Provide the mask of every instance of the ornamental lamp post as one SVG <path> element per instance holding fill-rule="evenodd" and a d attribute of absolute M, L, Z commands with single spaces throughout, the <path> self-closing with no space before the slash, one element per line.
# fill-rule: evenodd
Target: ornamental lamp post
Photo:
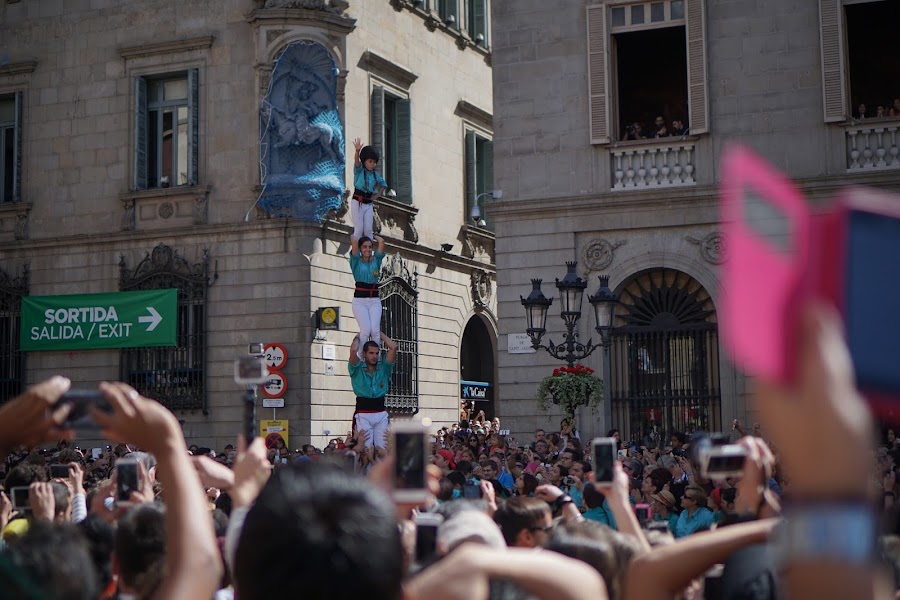
<path fill-rule="evenodd" d="M 608 286 L 609 280 L 609 275 L 599 275 L 600 287 L 596 293 L 588 298 L 594 309 L 596 320 L 596 331 L 601 335 L 601 344 L 606 352 L 611 344 L 611 331 L 613 327 L 613 320 L 618 299 Z"/>
<path fill-rule="evenodd" d="M 527 298 L 520 297 L 521 302 L 526 311 L 527 325 L 527 333 L 535 346 L 539 344 L 542 337 L 546 330 L 545 326 L 548 308 L 552 304 L 552 300 L 545 297 L 541 290 L 542 279 L 531 279 L 533 289 Z"/>

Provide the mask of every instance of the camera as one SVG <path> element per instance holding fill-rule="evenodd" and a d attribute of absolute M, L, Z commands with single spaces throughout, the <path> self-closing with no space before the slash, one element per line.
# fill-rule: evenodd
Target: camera
<path fill-rule="evenodd" d="M 269 373 L 263 356 L 249 355 L 239 357 L 234 364 L 234 379 L 235 383 L 246 385 L 259 384 L 265 383 Z"/>
<path fill-rule="evenodd" d="M 571 486 L 575 484 L 575 481 L 573 477 L 569 476 L 568 476 L 564 478 L 564 484 L 568 486 Z"/>
<path fill-rule="evenodd" d="M 708 479 L 722 479 L 742 475 L 747 454 L 744 448 L 735 444 L 728 444 L 728 435 L 720 433 L 711 434 L 703 433 L 695 433 L 690 443 L 690 460 L 698 466 L 701 477 Z"/>

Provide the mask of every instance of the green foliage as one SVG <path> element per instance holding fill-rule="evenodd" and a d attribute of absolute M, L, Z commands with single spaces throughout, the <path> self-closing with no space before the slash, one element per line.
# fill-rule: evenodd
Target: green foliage
<path fill-rule="evenodd" d="M 553 374 L 544 378 L 539 385 L 536 398 L 539 408 L 544 412 L 548 412 L 551 402 L 559 405 L 565 417 L 569 419 L 574 418 L 575 411 L 579 406 L 586 405 L 591 406 L 593 412 L 597 404 L 601 402 L 603 397 L 604 381 L 594 375 L 594 370 L 581 364 L 573 367 L 561 367 L 553 370 Z"/>

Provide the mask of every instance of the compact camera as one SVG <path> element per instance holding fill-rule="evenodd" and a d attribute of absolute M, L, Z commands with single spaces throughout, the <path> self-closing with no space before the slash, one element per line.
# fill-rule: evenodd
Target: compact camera
<path fill-rule="evenodd" d="M 719 433 L 713 434 L 695 433 L 691 440 L 690 451 L 690 460 L 698 466 L 701 477 L 708 479 L 722 479 L 742 475 L 747 455 L 746 449 L 736 444 L 729 444 L 727 435 Z"/>

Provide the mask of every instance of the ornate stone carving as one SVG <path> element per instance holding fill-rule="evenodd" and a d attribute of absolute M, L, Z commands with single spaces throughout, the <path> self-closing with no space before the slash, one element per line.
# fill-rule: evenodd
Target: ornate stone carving
<path fill-rule="evenodd" d="M 122 199 L 123 207 L 123 211 L 122 230 L 127 231 L 131 231 L 135 230 L 136 226 L 135 208 L 136 202 L 135 198 L 130 198 Z"/>
<path fill-rule="evenodd" d="M 208 189 L 205 193 L 199 194 L 194 198 L 193 213 L 193 221 L 195 225 L 199 225 L 206 224 L 208 220 Z"/>
<path fill-rule="evenodd" d="M 159 205 L 158 212 L 159 216 L 164 219 L 168 219 L 174 214 L 175 210 L 173 204 L 170 202 L 164 202 Z"/>
<path fill-rule="evenodd" d="M 283 35 L 291 31 L 287 29 L 272 29 L 267 31 L 266 32 L 266 46 L 270 45 L 274 40 Z"/>
<path fill-rule="evenodd" d="M 474 270 L 471 274 L 471 291 L 474 304 L 479 307 L 484 307 L 488 306 L 491 300 L 493 292 L 493 285 L 489 274 L 482 270 Z"/>
<path fill-rule="evenodd" d="M 612 243 L 604 239 L 595 239 L 590 242 L 584 247 L 582 265 L 583 263 L 588 271 L 601 271 L 606 269 L 613 263 L 615 250 L 628 242 L 625 240 L 618 240 Z"/>
<path fill-rule="evenodd" d="M 430 15 L 424 19 L 424 23 L 427 29 L 431 32 L 435 32 L 441 23 L 439 19 L 437 19 L 434 15 Z"/>
<path fill-rule="evenodd" d="M 264 68 L 260 68 L 259 75 L 259 89 L 260 95 L 264 97 L 268 94 L 272 71 L 271 68 L 266 68 L 262 67 Z"/>
<path fill-rule="evenodd" d="M 456 44 L 460 51 L 467 49 L 469 44 L 467 39 L 464 35 L 459 35 L 456 40 Z"/>
<path fill-rule="evenodd" d="M 724 263 L 727 259 L 727 244 L 723 232 L 715 231 L 700 239 L 687 235 L 684 239 L 693 244 L 698 245 L 700 254 L 703 259 L 712 264 L 717 265 Z"/>
<path fill-rule="evenodd" d="M 29 214 L 26 210 L 25 212 L 16 213 L 16 220 L 14 228 L 14 238 L 17 240 L 24 240 L 27 236 L 27 229 Z"/>
<path fill-rule="evenodd" d="M 393 278 L 398 278 L 404 282 L 413 290 L 417 290 L 417 281 L 418 275 L 417 270 L 410 272 L 407 262 L 402 257 L 398 251 L 397 253 L 385 257 L 382 263 L 381 273 L 379 278 L 381 282 L 385 282 Z"/>
<path fill-rule="evenodd" d="M 337 80 L 337 86 L 336 95 L 338 102 L 342 104 L 345 98 L 345 92 L 348 74 L 350 70 L 342 69 L 339 74 Z"/>
<path fill-rule="evenodd" d="M 463 225 L 462 230 L 462 238 L 463 244 L 462 255 L 467 258 L 487 257 L 490 263 L 495 263 L 495 237 L 493 233 L 487 230 L 469 225 Z"/>
<path fill-rule="evenodd" d="M 264 8 L 268 9 L 273 8 L 294 8 L 310 10 L 318 10 L 340 15 L 348 8 L 349 4 L 346 0 L 330 0 L 330 3 L 325 0 L 266 0 Z"/>

